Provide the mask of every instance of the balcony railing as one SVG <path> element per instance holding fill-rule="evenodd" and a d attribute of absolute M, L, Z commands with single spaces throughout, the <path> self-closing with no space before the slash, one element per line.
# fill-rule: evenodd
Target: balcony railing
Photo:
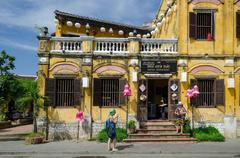
<path fill-rule="evenodd" d="M 172 54 L 177 53 L 177 40 L 175 39 L 163 39 L 165 40 L 159 39 L 142 39 L 141 46 L 141 53 L 145 54 L 148 53 L 165 53 Z"/>
<path fill-rule="evenodd" d="M 95 41 L 95 46 L 94 53 L 128 53 L 128 41 L 129 43 L 128 39 L 120 38 L 97 38 L 93 41 Z"/>
<path fill-rule="evenodd" d="M 83 51 L 82 45 L 84 41 L 88 41 L 91 43 L 89 44 L 84 46 L 84 49 L 87 45 L 89 53 L 89 51 L 95 54 L 125 54 L 130 52 L 130 50 L 134 50 L 134 49 L 129 47 L 138 46 L 136 45 L 130 45 L 131 41 L 127 38 L 97 38 L 91 37 L 85 36 L 87 37 L 52 37 L 50 40 L 51 48 L 50 52 L 57 53 L 82 53 Z M 177 46 L 177 39 L 140 39 L 142 40 L 137 40 L 139 41 L 140 53 L 145 55 L 150 54 L 173 54 L 178 53 Z"/>
<path fill-rule="evenodd" d="M 74 53 L 78 53 L 82 52 L 82 48 L 81 44 L 83 39 L 79 37 L 59 37 L 57 38 L 51 38 L 51 52 L 57 52 Z"/>

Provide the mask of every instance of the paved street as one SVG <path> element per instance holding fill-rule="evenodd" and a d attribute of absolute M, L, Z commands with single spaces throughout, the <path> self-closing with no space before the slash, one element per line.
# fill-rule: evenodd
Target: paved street
<path fill-rule="evenodd" d="M 56 157 L 85 158 L 105 158 L 112 157 L 116 158 L 123 157 L 141 158 L 150 157 L 152 158 L 157 157 L 162 157 L 171 158 L 175 157 L 184 158 L 193 157 L 200 158 L 205 157 L 236 158 L 240 157 L 240 139 L 228 141 L 221 143 L 207 142 L 195 144 L 133 144 L 118 144 L 119 151 L 115 152 L 108 152 L 106 149 L 106 144 L 104 143 L 89 142 L 85 141 L 77 143 L 76 141 L 66 141 L 54 142 L 37 145 L 25 145 L 23 141 L 16 141 L 0 142 L 0 157 L 13 157 L 17 158 L 30 157 Z"/>

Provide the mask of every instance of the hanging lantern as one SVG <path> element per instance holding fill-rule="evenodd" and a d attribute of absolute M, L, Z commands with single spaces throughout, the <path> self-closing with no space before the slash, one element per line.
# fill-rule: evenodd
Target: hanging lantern
<path fill-rule="evenodd" d="M 90 25 L 87 23 L 85 27 L 87 28 L 85 29 L 90 29 Z"/>
<path fill-rule="evenodd" d="M 123 30 L 119 30 L 118 34 L 121 35 L 125 34 L 124 33 L 124 31 Z"/>
<path fill-rule="evenodd" d="M 101 27 L 100 30 L 100 32 L 106 32 L 106 31 L 105 27 Z"/>
<path fill-rule="evenodd" d="M 133 37 L 134 33 L 133 35 L 133 32 L 129 32 L 129 36 L 132 37 Z"/>
<path fill-rule="evenodd" d="M 162 22 L 165 22 L 166 19 L 167 18 L 163 17 Z"/>
<path fill-rule="evenodd" d="M 144 33 L 143 38 L 147 38 L 147 34 L 146 36 Z"/>
<path fill-rule="evenodd" d="M 59 20 L 58 19 L 54 19 L 55 24 L 58 24 L 59 22 Z"/>
<path fill-rule="evenodd" d="M 135 35 L 139 38 L 141 38 L 141 34 L 139 34 Z"/>
<path fill-rule="evenodd" d="M 156 32 L 153 30 L 152 32 L 151 30 L 151 35 L 154 36 Z"/>
<path fill-rule="evenodd" d="M 154 30 L 156 28 L 156 24 L 153 24 L 152 27 Z"/>
<path fill-rule="evenodd" d="M 172 10 L 176 11 L 177 9 L 177 5 L 175 4 L 173 8 L 175 8 Z"/>
<path fill-rule="evenodd" d="M 157 28 L 155 28 L 154 32 L 155 30 L 155 34 L 158 33 L 159 33 L 159 29 Z"/>
<path fill-rule="evenodd" d="M 147 33 L 147 37 L 150 37 L 151 36 L 150 33 Z"/>
<path fill-rule="evenodd" d="M 158 22 L 157 24 L 157 28 L 160 28 L 161 26 L 161 22 Z"/>
<path fill-rule="evenodd" d="M 172 11 L 171 8 L 169 8 L 167 14 L 168 15 L 170 15 Z"/>
<path fill-rule="evenodd" d="M 67 26 L 72 27 L 73 23 L 71 21 L 67 21 L 66 25 L 67 23 Z"/>
<path fill-rule="evenodd" d="M 171 2 L 169 0 L 167 3 L 168 8 L 169 7 L 171 6 Z"/>
<path fill-rule="evenodd" d="M 81 24 L 79 23 L 75 23 L 75 27 L 78 28 L 82 27 L 81 26 Z"/>
<path fill-rule="evenodd" d="M 111 27 L 109 30 L 109 33 L 113 33 L 113 29 Z"/>
<path fill-rule="evenodd" d="M 160 17 L 163 17 L 165 15 L 162 13 L 161 12 Z"/>

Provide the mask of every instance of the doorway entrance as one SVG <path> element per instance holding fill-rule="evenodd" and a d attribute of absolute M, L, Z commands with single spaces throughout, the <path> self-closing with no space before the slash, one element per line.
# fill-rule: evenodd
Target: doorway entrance
<path fill-rule="evenodd" d="M 147 102 L 148 114 L 148 120 L 157 119 L 167 120 L 168 118 L 168 79 L 148 79 L 148 98 Z"/>

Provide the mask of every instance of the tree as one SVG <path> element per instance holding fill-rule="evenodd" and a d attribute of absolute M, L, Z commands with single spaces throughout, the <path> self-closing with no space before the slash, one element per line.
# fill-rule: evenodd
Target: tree
<path fill-rule="evenodd" d="M 27 84 L 26 85 L 26 92 L 22 97 L 17 100 L 17 104 L 21 106 L 27 106 L 31 104 L 33 104 L 33 119 L 34 129 L 34 133 L 37 133 L 37 123 L 36 119 L 40 111 L 40 108 L 42 108 L 41 99 L 43 99 L 43 97 L 39 95 L 39 89 L 36 82 L 35 81 L 31 81 Z"/>
<path fill-rule="evenodd" d="M 14 63 L 15 59 L 15 57 L 9 55 L 4 51 L 6 50 L 2 50 L 0 54 L 0 75 L 3 75 L 10 74 L 10 71 L 14 69 L 15 67 Z"/>

